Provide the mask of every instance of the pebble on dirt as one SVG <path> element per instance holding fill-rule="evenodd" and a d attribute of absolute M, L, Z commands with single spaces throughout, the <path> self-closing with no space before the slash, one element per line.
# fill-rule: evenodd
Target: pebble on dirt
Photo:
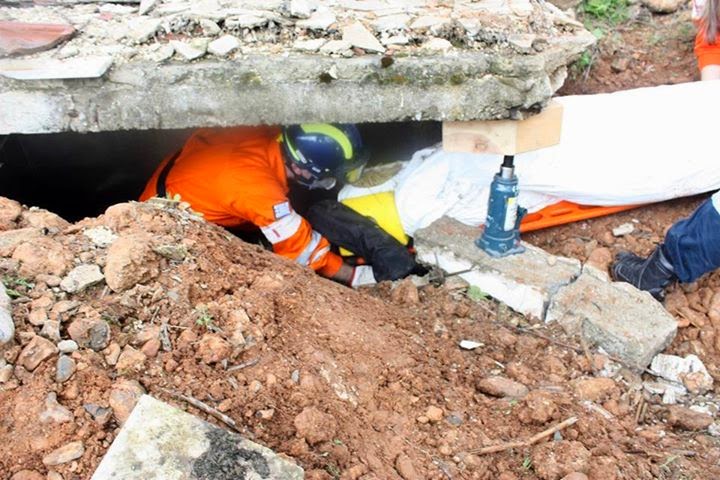
<path fill-rule="evenodd" d="M 231 354 L 232 348 L 228 342 L 217 334 L 208 333 L 202 336 L 197 347 L 197 354 L 202 361 L 207 364 L 211 364 L 221 362 Z"/>
<path fill-rule="evenodd" d="M 68 293 L 78 293 L 93 285 L 100 283 L 104 280 L 104 276 L 100 270 L 99 266 L 91 264 L 85 264 L 74 268 L 67 275 L 60 283 L 60 288 Z"/>
<path fill-rule="evenodd" d="M 47 466 L 54 466 L 63 464 L 80 458 L 85 452 L 84 446 L 82 441 L 76 441 L 67 444 L 55 450 L 49 454 L 42 458 L 42 462 Z"/>
<path fill-rule="evenodd" d="M 57 401 L 57 396 L 55 392 L 50 392 L 45 401 L 45 410 L 41 413 L 39 418 L 42 423 L 52 422 L 59 423 L 64 423 L 74 421 L 74 416 L 72 412 Z"/>
<path fill-rule="evenodd" d="M 56 369 L 56 382 L 63 383 L 70 379 L 74 373 L 76 368 L 76 364 L 74 359 L 67 355 L 60 355 L 57 362 Z"/>
<path fill-rule="evenodd" d="M 43 361 L 57 352 L 56 346 L 48 340 L 40 336 L 34 336 L 30 342 L 25 347 L 20 354 L 17 360 L 17 364 L 22 366 L 29 371 L 33 371 Z"/>
<path fill-rule="evenodd" d="M 298 437 L 303 438 L 311 445 L 315 445 L 325 441 L 332 440 L 335 435 L 337 428 L 337 423 L 334 417 L 321 411 L 314 407 L 306 407 L 300 414 L 295 417 L 294 424 Z"/>
<path fill-rule="evenodd" d="M 712 416 L 705 413 L 697 412 L 688 408 L 676 405 L 668 407 L 667 423 L 671 426 L 685 430 L 694 431 L 699 431 L 707 429 L 712 424 L 713 420 Z"/>
<path fill-rule="evenodd" d="M 576 394 L 581 400 L 602 401 L 613 393 L 617 388 L 615 381 L 609 378 L 599 377 L 601 378 L 590 378 L 578 379 L 574 384 L 574 390 Z"/>
<path fill-rule="evenodd" d="M 146 392 L 140 383 L 134 380 L 127 380 L 123 379 L 115 383 L 112 388 L 109 395 L 109 404 L 117 421 L 121 425 L 125 422 L 130 415 L 134 407 L 142 395 Z"/>
<path fill-rule="evenodd" d="M 476 388 L 477 390 L 487 395 L 497 397 L 524 398 L 528 393 L 528 388 L 524 385 L 520 383 L 501 376 L 493 376 L 482 379 L 476 383 Z"/>
<path fill-rule="evenodd" d="M 39 473 L 35 471 L 29 470 L 21 470 L 13 475 L 10 480 L 45 480 L 45 477 Z"/>
<path fill-rule="evenodd" d="M 399 475 L 405 480 L 419 480 L 422 478 L 417 472 L 411 460 L 406 454 L 401 454 L 396 458 L 395 467 Z"/>
<path fill-rule="evenodd" d="M 531 456 L 533 468 L 538 477 L 543 480 L 557 480 L 570 473 L 587 471 L 591 455 L 590 451 L 581 443 L 576 441 L 567 441 L 563 440 L 544 443 L 534 448 Z"/>
<path fill-rule="evenodd" d="M 120 237 L 112 243 L 108 249 L 105 268 L 105 280 L 111 290 L 118 292 L 128 289 L 139 283 L 155 278 L 159 273 L 158 257 L 151 247 L 152 237 L 148 234 L 133 234 Z"/>

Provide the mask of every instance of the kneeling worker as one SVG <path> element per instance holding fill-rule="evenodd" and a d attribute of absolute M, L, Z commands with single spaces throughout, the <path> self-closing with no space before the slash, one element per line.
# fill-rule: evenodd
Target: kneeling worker
<path fill-rule="evenodd" d="M 375 283 L 372 267 L 365 265 L 353 267 L 345 263 L 341 257 L 332 251 L 329 241 L 311 226 L 309 222 L 295 211 L 288 198 L 290 181 L 310 189 L 332 189 L 338 180 L 344 181 L 347 176 L 363 168 L 368 157 L 356 125 L 346 124 L 304 124 L 290 127 L 239 127 L 227 129 L 201 129 L 194 133 L 178 153 L 164 161 L 150 179 L 140 199 L 146 200 L 155 196 L 180 199 L 210 222 L 232 229 L 259 229 L 272 246 L 275 253 L 311 268 L 323 276 L 353 287 Z"/>

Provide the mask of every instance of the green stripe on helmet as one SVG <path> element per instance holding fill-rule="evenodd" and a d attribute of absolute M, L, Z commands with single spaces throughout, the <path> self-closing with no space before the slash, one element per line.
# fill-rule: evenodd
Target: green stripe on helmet
<path fill-rule="evenodd" d="M 302 124 L 301 127 L 304 133 L 315 134 L 323 134 L 328 136 L 337 142 L 340 146 L 344 154 L 345 160 L 350 160 L 353 155 L 353 148 L 350 140 L 345 133 L 333 125 L 320 123 L 322 124 Z"/>

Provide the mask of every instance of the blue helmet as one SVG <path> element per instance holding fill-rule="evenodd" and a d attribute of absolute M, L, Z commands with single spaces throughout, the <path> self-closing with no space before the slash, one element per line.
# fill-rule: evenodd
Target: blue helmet
<path fill-rule="evenodd" d="M 302 124 L 283 127 L 281 141 L 285 162 L 289 165 L 294 164 L 311 173 L 313 179 L 296 178 L 299 183 L 308 187 L 314 187 L 318 181 L 332 178 L 351 182 L 358 179 L 368 159 L 368 153 L 364 147 L 358 128 L 353 124 Z"/>

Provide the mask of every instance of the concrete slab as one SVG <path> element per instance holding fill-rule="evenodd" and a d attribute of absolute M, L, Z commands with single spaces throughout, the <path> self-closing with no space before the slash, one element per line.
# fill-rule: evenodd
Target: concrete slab
<path fill-rule="evenodd" d="M 303 479 L 303 470 L 289 460 L 279 457 L 269 449 L 249 441 L 235 434 L 214 426 L 145 394 L 139 401 L 92 477 L 92 480 L 190 480 L 211 479 L 216 480 Z"/>
<path fill-rule="evenodd" d="M 82 4 L 68 3 L 47 7 L 26 2 L 12 7 L 0 7 L 0 19 L 17 22 L 66 22 L 79 31 L 62 50 L 76 52 L 77 57 L 111 56 L 112 67 L 102 79 L 53 79 L 33 73 L 34 82 L 0 78 L 0 110 L 14 115 L 0 115 L 0 134 L 176 128 L 312 122 L 372 122 L 422 120 L 481 120 L 524 117 L 546 103 L 566 78 L 567 68 L 596 39 L 582 26 L 546 2 L 457 0 L 451 3 L 432 0 L 379 0 L 375 2 L 338 2 L 334 0 L 313 0 L 315 11 L 308 20 L 294 17 L 284 1 L 225 0 L 221 3 L 164 0 L 139 18 L 136 8 L 106 4 L 92 11 Z M 201 36 L 210 42 L 229 34 L 237 36 L 240 46 L 222 59 L 209 55 L 189 62 L 179 54 L 169 59 L 167 38 L 185 38 L 189 43 Z M 314 38 L 336 43 L 338 31 L 363 33 L 349 36 L 361 49 L 318 48 L 314 52 L 298 51 L 295 45 Z M 406 23 L 387 24 L 384 28 L 399 27 L 378 32 L 372 27 L 381 16 L 401 14 L 407 16 Z M 55 60 L 54 52 L 38 52 L 27 58 L 40 62 Z M 427 26 L 430 18 L 451 20 L 453 28 Z M 329 83 L 324 72 L 337 72 Z M 393 62 L 382 61 L 383 54 L 392 56 Z M 203 28 L 211 20 L 216 28 Z M 518 45 L 518 35 L 527 39 Z"/>
<path fill-rule="evenodd" d="M 552 297 L 560 288 L 573 282 L 581 271 L 581 265 L 577 260 L 553 256 L 538 248 L 525 243 L 527 251 L 523 254 L 498 259 L 491 257 L 475 246 L 474 242 L 480 233 L 479 229 L 467 226 L 455 220 L 444 217 L 416 233 L 414 239 L 419 259 L 426 264 L 438 266 L 449 274 L 471 270 L 458 276 L 464 280 L 509 306 L 514 310 L 523 314 L 543 319 L 548 305 Z"/>
<path fill-rule="evenodd" d="M 639 369 L 647 367 L 655 355 L 665 349 L 671 342 L 676 334 L 677 322 L 662 306 L 647 293 L 639 290 L 626 283 L 611 282 L 607 275 L 586 264 L 582 274 L 574 283 L 562 289 L 553 297 L 547 313 L 546 321 L 558 321 L 568 333 L 581 334 L 587 339 L 588 343 L 600 346 L 608 353 Z"/>

